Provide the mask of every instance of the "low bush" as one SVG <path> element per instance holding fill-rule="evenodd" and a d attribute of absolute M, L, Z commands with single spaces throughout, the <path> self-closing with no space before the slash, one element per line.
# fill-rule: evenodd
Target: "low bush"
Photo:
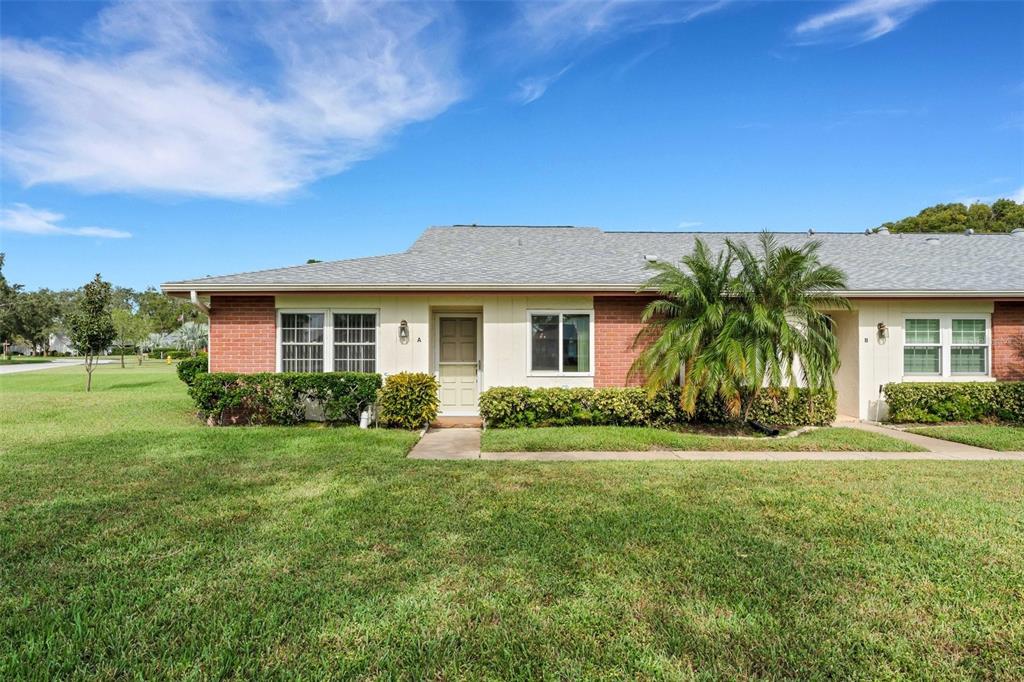
<path fill-rule="evenodd" d="M 997 419 L 1014 422 L 1024 422 L 1024 382 L 1010 382 L 918 383 L 888 383 L 884 390 L 889 409 L 889 420 L 898 423 L 933 423 L 949 421 L 973 421 Z"/>
<path fill-rule="evenodd" d="M 322 416 L 325 421 L 343 423 L 358 423 L 361 412 L 373 404 L 382 379 L 378 374 L 346 372 L 318 373 L 269 373 L 243 374 L 219 373 L 196 373 L 189 391 L 202 417 L 212 424 L 257 424 L 292 425 L 306 421 L 308 416 Z"/>
<path fill-rule="evenodd" d="M 208 372 L 208 355 L 205 353 L 200 353 L 193 357 L 189 357 L 179 360 L 176 367 L 177 377 L 187 385 L 191 386 L 194 382 L 195 377 L 199 374 Z"/>
<path fill-rule="evenodd" d="M 502 428 L 542 426 L 606 425 L 663 427 L 679 423 L 723 423 L 732 420 L 723 402 L 715 397 L 701 397 L 693 415 L 687 415 L 679 406 L 679 390 L 675 388 L 662 390 L 652 395 L 644 388 L 550 388 L 496 387 L 483 392 L 480 397 L 480 414 L 488 426 Z M 791 399 L 787 391 L 765 390 L 751 410 L 751 419 L 776 426 L 821 425 L 831 423 L 835 418 L 835 399 L 823 394 L 810 395 L 805 389 L 799 389 Z"/>
<path fill-rule="evenodd" d="M 389 376 L 378 393 L 378 422 L 383 426 L 411 429 L 418 429 L 434 420 L 437 416 L 439 405 L 439 382 L 433 375 L 424 373 L 399 373 Z"/>

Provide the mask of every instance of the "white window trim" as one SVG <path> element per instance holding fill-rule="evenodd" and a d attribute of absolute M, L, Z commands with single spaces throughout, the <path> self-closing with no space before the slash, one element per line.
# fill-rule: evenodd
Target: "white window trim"
<path fill-rule="evenodd" d="M 275 351 L 275 371 L 279 374 L 282 370 L 282 314 L 323 314 L 324 318 L 323 339 L 324 348 L 323 357 L 323 372 L 333 372 L 334 358 L 334 329 L 333 318 L 334 314 L 374 314 L 376 325 L 376 350 L 374 362 L 374 373 L 380 373 L 381 328 L 380 310 L 370 308 L 362 309 L 352 308 L 283 308 L 277 309 L 276 316 Z"/>
<path fill-rule="evenodd" d="M 526 331 L 527 337 L 526 344 L 527 354 L 526 361 L 527 376 L 534 377 L 595 377 L 596 343 L 594 309 L 528 309 L 526 317 Z M 561 370 L 563 363 L 563 328 L 562 315 L 581 315 L 583 314 L 589 315 L 590 350 L 589 355 L 589 364 L 590 370 L 586 372 L 566 372 Z M 533 315 L 559 315 L 559 324 L 558 355 L 559 371 L 532 370 L 532 319 Z"/>
<path fill-rule="evenodd" d="M 904 315 L 903 324 L 903 344 L 900 350 L 901 373 L 905 381 L 925 381 L 939 379 L 958 379 L 991 378 L 991 315 L 975 313 L 909 313 Z M 927 374 L 906 372 L 904 349 L 908 347 L 935 347 L 937 344 L 907 344 L 906 339 L 907 320 L 938 319 L 940 336 L 938 345 L 940 349 L 940 373 Z M 952 356 L 951 349 L 957 347 L 980 347 L 985 346 L 986 365 L 985 371 L 980 373 L 952 372 Z M 983 320 L 985 324 L 985 344 L 954 344 L 952 340 L 952 324 L 953 320 Z"/>

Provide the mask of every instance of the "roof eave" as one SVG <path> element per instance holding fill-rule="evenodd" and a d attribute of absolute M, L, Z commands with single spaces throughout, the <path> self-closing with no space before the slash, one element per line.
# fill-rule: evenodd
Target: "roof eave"
<path fill-rule="evenodd" d="M 615 292 L 638 293 L 638 285 L 634 283 L 483 283 L 343 283 L 263 283 L 225 284 L 192 282 L 173 282 L 161 284 L 161 290 L 168 294 L 189 294 L 194 291 L 201 295 L 256 292 L 276 293 L 303 292 L 388 291 L 500 291 Z M 833 292 L 838 295 L 854 298 L 969 298 L 1024 297 L 1024 289 L 1017 290 L 847 290 Z"/>

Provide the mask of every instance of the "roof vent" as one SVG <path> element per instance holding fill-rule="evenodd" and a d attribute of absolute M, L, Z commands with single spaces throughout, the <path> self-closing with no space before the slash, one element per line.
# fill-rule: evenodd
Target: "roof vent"
<path fill-rule="evenodd" d="M 813 235 L 815 234 L 815 230 L 813 228 L 809 228 L 811 229 L 808 229 L 808 235 Z"/>
<path fill-rule="evenodd" d="M 645 261 L 653 263 L 658 261 L 658 257 L 655 255 L 651 255 L 649 254 L 644 256 Z"/>
<path fill-rule="evenodd" d="M 926 237 L 925 242 L 929 244 L 935 245 L 940 243 L 940 240 L 936 237 Z"/>
<path fill-rule="evenodd" d="M 972 235 L 974 234 L 974 230 L 971 228 L 967 228 L 964 232 L 965 235 Z"/>
<path fill-rule="evenodd" d="M 877 230 L 877 234 L 880 234 L 887 235 L 891 233 L 887 227 L 882 227 Z"/>
<path fill-rule="evenodd" d="M 1022 237 L 1024 237 L 1024 228 L 1014 228 L 1010 233 L 1011 236 Z"/>

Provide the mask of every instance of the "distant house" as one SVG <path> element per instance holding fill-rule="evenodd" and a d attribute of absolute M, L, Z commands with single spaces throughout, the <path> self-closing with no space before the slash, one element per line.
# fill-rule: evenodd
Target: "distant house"
<path fill-rule="evenodd" d="M 211 371 L 414 371 L 435 373 L 441 381 L 442 414 L 476 414 L 479 391 L 495 386 L 623 386 L 636 352 L 633 343 L 649 293 L 637 291 L 649 274 L 644 265 L 651 259 L 679 260 L 701 236 L 713 249 L 722 248 L 725 239 L 753 240 L 757 233 L 610 232 L 590 227 L 431 227 L 403 253 L 166 283 L 162 290 L 209 307 Z M 797 246 L 813 239 L 822 241 L 821 256 L 846 271 L 853 311 L 833 311 L 842 363 L 837 375 L 839 412 L 857 418 L 881 417 L 880 386 L 893 381 L 987 381 L 1024 378 L 1012 355 L 1010 339 L 1024 332 L 1024 233 L 1008 235 L 822 233 L 778 233 L 781 244 Z"/>

